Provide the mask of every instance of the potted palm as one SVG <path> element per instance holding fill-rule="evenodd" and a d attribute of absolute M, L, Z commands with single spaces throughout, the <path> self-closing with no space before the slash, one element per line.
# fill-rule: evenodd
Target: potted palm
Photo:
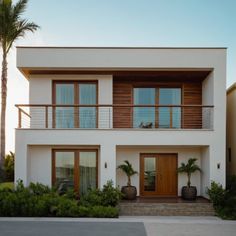
<path fill-rule="evenodd" d="M 138 173 L 138 172 L 134 170 L 130 162 L 126 160 L 125 159 L 124 164 L 119 165 L 117 168 L 121 170 L 126 174 L 128 179 L 127 186 L 123 186 L 121 189 L 121 191 L 123 194 L 125 199 L 132 200 L 136 199 L 137 193 L 136 187 L 131 185 L 131 176 L 132 176 Z"/>
<path fill-rule="evenodd" d="M 183 185 L 181 195 L 182 193 L 182 198 L 188 200 L 195 200 L 197 196 L 197 189 L 195 186 L 191 186 L 191 176 L 194 172 L 198 171 L 202 172 L 201 171 L 200 167 L 196 164 L 195 164 L 197 160 L 196 158 L 190 158 L 187 163 L 188 164 L 182 163 L 181 162 L 181 166 L 176 170 L 180 173 L 186 173 L 187 175 L 188 180 L 187 182 L 187 186 L 184 186 Z"/>

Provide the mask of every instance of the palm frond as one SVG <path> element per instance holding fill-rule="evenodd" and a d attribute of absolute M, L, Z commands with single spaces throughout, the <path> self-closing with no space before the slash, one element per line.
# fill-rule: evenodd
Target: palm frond
<path fill-rule="evenodd" d="M 14 41 L 21 37 L 25 36 L 26 32 L 30 31 L 31 32 L 37 31 L 36 30 L 40 27 L 33 22 L 29 22 L 25 19 L 21 19 L 22 12 L 23 14 L 26 9 L 26 5 L 27 7 L 28 0 L 20 0 L 14 5 L 12 5 L 12 1 L 10 0 L 5 0 L 0 3 L 0 40 L 2 48 L 5 53 L 8 53 Z"/>
<path fill-rule="evenodd" d="M 202 171 L 200 167 L 196 164 L 194 163 L 198 160 L 195 158 L 190 158 L 186 164 L 185 163 L 181 163 L 181 166 L 176 170 L 180 173 L 186 173 L 188 177 L 188 181 L 187 185 L 190 186 L 191 182 L 190 183 L 191 174 L 197 171 Z"/>

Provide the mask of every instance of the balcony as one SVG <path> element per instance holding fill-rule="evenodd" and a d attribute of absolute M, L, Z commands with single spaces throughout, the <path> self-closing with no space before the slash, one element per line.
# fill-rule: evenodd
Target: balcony
<path fill-rule="evenodd" d="M 178 130 L 182 129 L 211 130 L 213 129 L 213 112 L 214 106 L 192 105 L 66 105 L 44 104 L 36 104 L 32 105 L 20 104 L 15 106 L 18 108 L 18 128 L 31 129 L 125 129 L 137 129 L 150 130 L 157 129 L 168 130 L 173 129 Z"/>

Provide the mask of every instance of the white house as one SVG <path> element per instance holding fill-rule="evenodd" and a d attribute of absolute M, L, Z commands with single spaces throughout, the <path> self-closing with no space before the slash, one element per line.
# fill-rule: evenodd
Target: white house
<path fill-rule="evenodd" d="M 22 179 L 26 185 L 32 182 L 40 182 L 49 186 L 63 184 L 72 186 L 81 193 L 85 192 L 88 187 L 100 187 L 110 179 L 118 186 L 126 185 L 126 176 L 116 168 L 125 160 L 129 160 L 138 174 L 132 177 L 132 184 L 136 186 L 139 196 L 177 196 L 181 194 L 181 187 L 186 184 L 186 176 L 176 172 L 177 166 L 191 158 L 196 158 L 199 165 L 202 169 L 202 173 L 195 173 L 192 177 L 192 185 L 197 186 L 198 194 L 206 197 L 206 189 L 213 180 L 225 186 L 226 164 L 225 166 L 226 118 L 226 48 L 105 48 L 53 47 L 17 47 L 17 66 L 29 82 L 29 104 L 18 104 L 19 114 L 19 126 L 16 130 L 16 152 L 15 179 Z"/>

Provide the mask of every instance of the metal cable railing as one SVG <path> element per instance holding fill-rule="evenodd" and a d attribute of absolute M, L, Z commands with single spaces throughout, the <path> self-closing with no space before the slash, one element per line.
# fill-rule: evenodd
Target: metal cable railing
<path fill-rule="evenodd" d="M 18 108 L 18 128 L 43 129 L 110 129 L 121 128 L 144 129 L 213 129 L 213 106 L 195 105 L 117 105 L 66 105 L 44 104 L 20 104 L 15 106 Z"/>

